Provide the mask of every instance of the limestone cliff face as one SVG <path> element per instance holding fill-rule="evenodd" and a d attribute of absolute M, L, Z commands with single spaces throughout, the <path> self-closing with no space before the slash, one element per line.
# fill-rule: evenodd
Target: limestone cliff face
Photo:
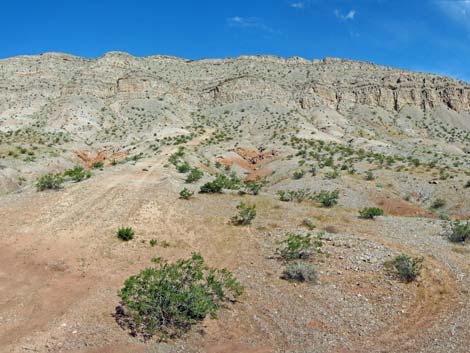
<path fill-rule="evenodd" d="M 54 53 L 35 56 L 26 56 L 0 60 L 0 128 L 5 128 L 10 118 L 26 119 L 48 113 L 54 117 L 54 102 L 74 97 L 81 97 L 83 104 L 92 101 L 98 106 L 122 105 L 133 99 L 160 99 L 164 96 L 177 104 L 185 105 L 190 111 L 206 106 L 215 106 L 262 99 L 273 104 L 295 106 L 307 110 L 323 106 L 340 111 L 357 105 L 378 106 L 393 113 L 410 104 L 425 111 L 442 105 L 458 113 L 470 111 L 470 86 L 463 82 L 441 76 L 400 70 L 364 62 L 330 58 L 319 60 L 308 60 L 296 57 L 287 59 L 270 56 L 245 56 L 237 58 L 209 59 L 195 61 L 163 56 L 138 58 L 124 53 L 113 52 L 96 59 L 85 59 L 68 55 Z M 77 110 L 84 110 L 77 105 Z"/>

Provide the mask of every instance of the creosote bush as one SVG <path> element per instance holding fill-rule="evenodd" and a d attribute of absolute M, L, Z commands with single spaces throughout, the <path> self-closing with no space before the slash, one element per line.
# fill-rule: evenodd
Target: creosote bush
<path fill-rule="evenodd" d="M 231 219 L 231 223 L 235 225 L 246 225 L 250 224 L 253 219 L 255 218 L 256 214 L 256 205 L 252 204 L 252 205 L 244 203 L 245 202 L 240 202 L 238 206 L 237 204 L 237 209 L 239 210 L 238 214 L 232 217 Z"/>
<path fill-rule="evenodd" d="M 385 263 L 385 267 L 393 271 L 399 278 L 405 282 L 411 282 L 415 280 L 419 275 L 421 271 L 422 266 L 423 258 L 412 258 L 405 254 L 400 254 L 390 261 Z"/>
<path fill-rule="evenodd" d="M 318 234 L 316 238 L 313 238 L 312 234 L 309 233 L 305 234 L 291 233 L 287 233 L 285 239 L 280 242 L 280 246 L 277 251 L 282 258 L 286 260 L 301 259 L 305 259 L 310 257 L 314 252 L 318 253 L 322 253 L 322 249 L 323 243 L 322 238 L 322 234 Z"/>
<path fill-rule="evenodd" d="M 316 194 L 315 193 L 314 199 L 325 207 L 331 207 L 337 204 L 339 196 L 339 192 L 338 190 L 330 191 L 323 190 Z"/>
<path fill-rule="evenodd" d="M 122 227 L 118 229 L 117 233 L 117 237 L 122 240 L 125 241 L 133 240 L 135 232 L 134 231 L 131 227 Z"/>
<path fill-rule="evenodd" d="M 193 195 L 194 193 L 187 189 L 188 188 L 183 188 L 180 192 L 179 194 L 181 199 L 185 199 L 186 200 L 190 199 Z"/>
<path fill-rule="evenodd" d="M 35 185 L 37 190 L 39 191 L 50 190 L 54 189 L 55 190 L 59 189 L 64 181 L 62 176 L 59 174 L 47 174 L 42 176 L 37 180 Z"/>
<path fill-rule="evenodd" d="M 369 219 L 374 219 L 374 217 L 378 216 L 382 216 L 384 213 L 383 209 L 375 207 L 367 207 L 369 208 L 365 208 L 359 211 L 359 216 L 360 218 Z"/>
<path fill-rule="evenodd" d="M 87 179 L 91 177 L 91 172 L 88 170 L 80 166 L 75 166 L 74 168 L 67 170 L 63 173 L 64 177 L 68 177 L 74 181 L 79 182 L 85 179 Z"/>
<path fill-rule="evenodd" d="M 179 260 L 175 263 L 170 263 L 159 258 L 153 260 L 157 267 L 147 268 L 138 274 L 127 279 L 118 294 L 121 299 L 121 304 L 116 309 L 116 320 L 121 327 L 129 330 L 133 336 L 140 334 L 145 338 L 149 338 L 155 335 L 162 339 L 170 337 L 177 337 L 188 331 L 192 325 L 202 320 L 208 315 L 214 318 L 224 301 L 235 301 L 243 292 L 243 287 L 228 270 L 211 268 L 206 265 L 201 254 L 193 253 L 191 258 Z"/>
<path fill-rule="evenodd" d="M 296 261 L 288 264 L 284 270 L 281 278 L 292 281 L 307 282 L 317 282 L 317 275 L 315 269 L 313 265 L 307 262 L 300 261 Z"/>
<path fill-rule="evenodd" d="M 194 183 L 201 179 L 202 178 L 204 174 L 200 169 L 196 168 L 191 168 L 185 180 L 186 183 Z"/>

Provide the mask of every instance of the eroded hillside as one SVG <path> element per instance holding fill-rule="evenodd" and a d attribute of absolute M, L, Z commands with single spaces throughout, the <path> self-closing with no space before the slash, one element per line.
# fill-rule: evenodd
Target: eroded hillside
<path fill-rule="evenodd" d="M 470 216 L 470 85 L 449 78 L 340 59 L 312 60 L 264 56 L 194 61 L 162 56 L 140 58 L 113 52 L 94 60 L 53 53 L 0 60 L 0 273 L 3 297 L 0 303 L 0 352 L 245 352 L 467 352 L 470 344 L 469 262 Z M 206 317 L 177 338 L 145 340 L 117 319 L 118 294 L 125 279 L 151 265 L 151 259 L 157 256 L 172 262 L 189 256 L 198 251 L 210 266 L 229 269 L 245 289 L 241 297 L 223 305 L 216 320 Z M 406 277 L 399 278 L 392 264 L 401 253 L 417 261 Z M 123 242 L 115 234 L 120 227 L 131 227 L 134 237 Z M 310 281 L 292 281 L 296 262 Z M 286 253 L 285 245 L 300 240 L 305 248 Z"/>

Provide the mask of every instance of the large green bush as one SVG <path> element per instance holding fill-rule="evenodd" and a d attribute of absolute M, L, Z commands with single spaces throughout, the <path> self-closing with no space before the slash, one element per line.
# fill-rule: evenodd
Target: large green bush
<path fill-rule="evenodd" d="M 116 310 L 116 319 L 121 326 L 130 330 L 133 335 L 141 334 L 147 338 L 156 335 L 162 338 L 179 336 L 190 329 L 191 325 L 202 320 L 208 315 L 214 317 L 224 301 L 234 301 L 243 291 L 243 287 L 229 271 L 210 268 L 204 262 L 203 257 L 199 254 L 193 253 L 191 259 L 182 259 L 173 264 L 160 259 L 153 260 L 159 266 L 155 268 L 147 268 L 138 274 L 127 279 L 118 294 L 121 299 L 121 304 Z"/>

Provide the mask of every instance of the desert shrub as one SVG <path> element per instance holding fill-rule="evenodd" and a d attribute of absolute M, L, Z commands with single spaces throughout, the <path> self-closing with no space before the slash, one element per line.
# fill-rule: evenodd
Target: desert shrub
<path fill-rule="evenodd" d="M 464 188 L 470 188 L 470 180 L 469 180 L 465 183 Z"/>
<path fill-rule="evenodd" d="M 43 191 L 48 189 L 52 189 L 56 190 L 60 188 L 63 182 L 63 177 L 59 174 L 47 174 L 42 176 L 36 181 L 35 187 L 36 186 L 37 191 Z"/>
<path fill-rule="evenodd" d="M 308 258 L 315 252 L 322 253 L 322 245 L 323 247 L 322 235 L 320 234 L 314 239 L 310 233 L 304 234 L 291 233 L 287 233 L 285 239 L 280 243 L 280 247 L 278 250 L 279 255 L 285 260 L 302 259 Z"/>
<path fill-rule="evenodd" d="M 419 276 L 422 266 L 423 258 L 412 258 L 405 254 L 400 254 L 393 259 L 389 262 L 385 264 L 387 268 L 391 269 L 400 279 L 406 282 L 411 282 L 415 280 Z"/>
<path fill-rule="evenodd" d="M 331 207 L 337 204 L 339 196 L 339 192 L 338 190 L 330 191 L 322 190 L 314 195 L 314 199 L 325 207 Z"/>
<path fill-rule="evenodd" d="M 237 215 L 233 216 L 231 219 L 232 224 L 237 225 L 246 225 L 250 224 L 253 219 L 255 218 L 256 214 L 256 205 L 252 205 L 244 203 L 245 202 L 240 202 L 240 204 L 236 206 L 239 211 Z"/>
<path fill-rule="evenodd" d="M 63 173 L 64 177 L 68 177 L 72 179 L 73 181 L 78 182 L 83 181 L 81 180 L 87 179 L 91 177 L 91 172 L 88 170 L 80 166 L 75 166 L 74 168 L 67 170 Z"/>
<path fill-rule="evenodd" d="M 180 192 L 179 194 L 181 199 L 185 199 L 186 200 L 190 199 L 193 195 L 194 193 L 187 189 L 188 188 L 183 188 Z"/>
<path fill-rule="evenodd" d="M 134 231 L 131 227 L 122 227 L 118 229 L 117 233 L 117 237 L 122 240 L 125 241 L 133 240 L 135 232 Z"/>
<path fill-rule="evenodd" d="M 329 170 L 326 174 L 325 172 L 325 178 L 330 179 L 335 179 L 339 177 L 340 175 L 340 173 L 335 169 L 330 171 Z"/>
<path fill-rule="evenodd" d="M 374 174 L 373 175 L 372 171 L 367 171 L 365 174 L 365 180 L 366 180 L 370 181 L 375 179 Z"/>
<path fill-rule="evenodd" d="M 171 337 L 176 337 L 188 331 L 192 325 L 210 315 L 215 318 L 217 312 L 224 301 L 233 301 L 244 292 L 242 286 L 229 271 L 210 268 L 205 263 L 203 257 L 199 254 L 193 253 L 191 259 L 182 259 L 173 264 L 160 259 L 153 259 L 158 267 L 148 268 L 129 278 L 124 282 L 124 286 L 118 293 L 121 300 L 120 306 L 116 307 L 116 320 L 123 327 L 130 330 L 133 335 L 142 334 L 146 339 L 157 334 L 160 338 Z"/>
<path fill-rule="evenodd" d="M 470 239 L 470 222 L 457 221 L 452 224 L 451 229 L 447 237 L 452 242 L 464 242 Z"/>
<path fill-rule="evenodd" d="M 281 278 L 292 281 L 307 282 L 317 282 L 317 275 L 315 269 L 313 265 L 309 263 L 301 261 L 294 261 L 296 262 L 291 262 L 287 264 L 282 274 Z"/>
<path fill-rule="evenodd" d="M 311 191 L 308 189 L 301 189 L 297 190 L 279 191 L 277 193 L 279 196 L 281 201 L 290 202 L 290 201 L 294 201 L 301 202 L 307 199 L 311 199 L 312 197 Z"/>
<path fill-rule="evenodd" d="M 367 207 L 369 208 L 365 208 L 359 211 L 359 217 L 361 218 L 368 219 L 372 219 L 377 216 L 382 216 L 384 213 L 383 209 L 375 207 Z"/>
<path fill-rule="evenodd" d="M 203 177 L 204 173 L 200 169 L 196 168 L 191 168 L 185 180 L 186 183 L 193 183 L 198 181 Z"/>
<path fill-rule="evenodd" d="M 300 169 L 296 170 L 293 174 L 293 178 L 295 179 L 299 179 L 303 178 L 304 174 L 305 176 L 305 171 L 303 169 Z"/>
<path fill-rule="evenodd" d="M 437 209 L 441 208 L 445 206 L 446 202 L 444 199 L 438 198 L 432 202 L 431 207 L 433 209 Z"/>
<path fill-rule="evenodd" d="M 176 168 L 179 173 L 186 173 L 190 171 L 191 167 L 186 161 L 184 161 L 176 165 Z"/>
<path fill-rule="evenodd" d="M 247 181 L 243 183 L 243 185 L 245 190 L 253 195 L 258 195 L 263 186 L 268 182 L 264 181 L 259 182 L 251 181 Z"/>
<path fill-rule="evenodd" d="M 218 174 L 216 178 L 212 181 L 205 184 L 200 188 L 200 193 L 220 193 L 224 188 L 227 189 L 237 190 L 239 188 L 240 180 L 236 176 L 228 177 L 222 174 Z"/>
<path fill-rule="evenodd" d="M 311 219 L 303 219 L 302 224 L 304 226 L 310 230 L 312 230 L 316 228 L 315 222 Z"/>
<path fill-rule="evenodd" d="M 92 168 L 95 169 L 100 169 L 104 167 L 104 163 L 102 162 L 93 162 L 92 164 Z"/>

